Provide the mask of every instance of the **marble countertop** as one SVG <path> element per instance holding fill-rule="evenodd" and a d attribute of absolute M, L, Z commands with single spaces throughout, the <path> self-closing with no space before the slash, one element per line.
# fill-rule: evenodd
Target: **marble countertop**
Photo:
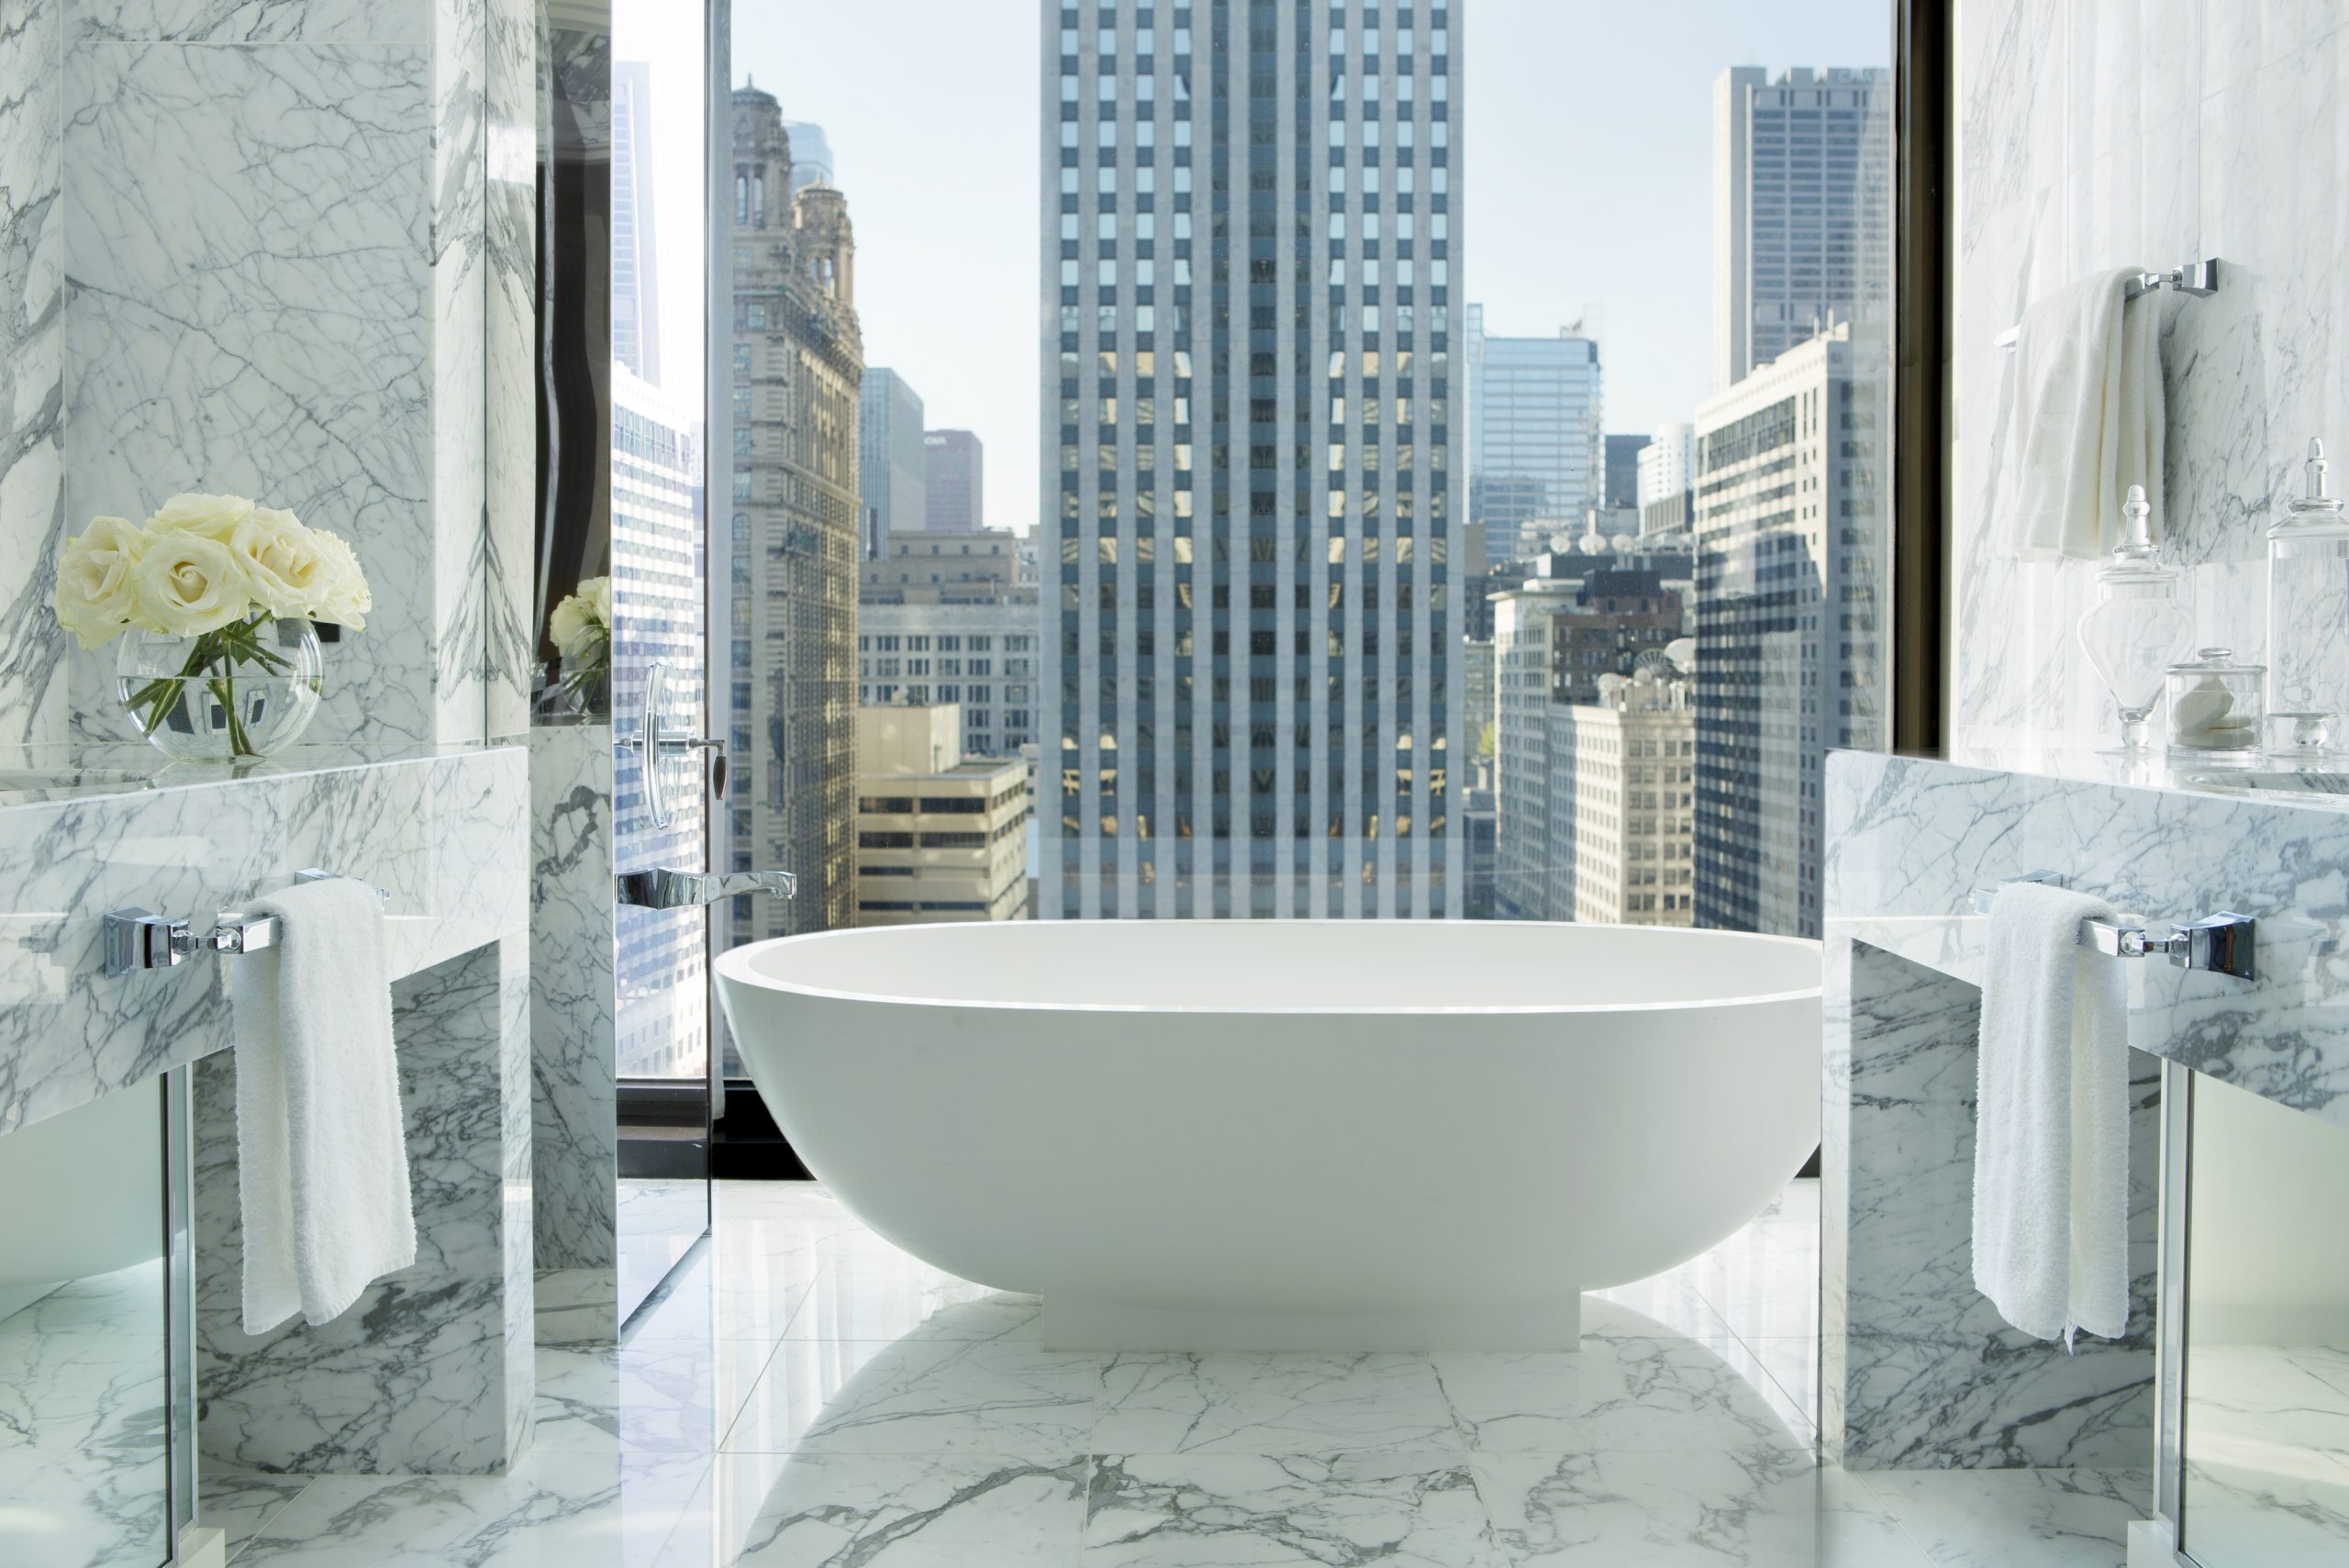
<path fill-rule="evenodd" d="M 2021 731 L 1971 733 L 1951 747 L 1943 760 L 1953 765 L 2066 781 L 2252 799 L 2262 803 L 2349 813 L 2349 753 L 2328 758 L 2313 767 L 2296 759 L 2261 758 L 2247 760 L 2201 757 L 2165 750 L 2158 743 L 2143 755 L 2125 755 L 2108 744 L 2083 741 L 2079 737 Z"/>
<path fill-rule="evenodd" d="M 1830 951 L 1856 941 L 1978 986 L 1982 978 L 1987 919 L 1974 909 L 1974 890 L 2046 870 L 2154 929 L 2231 910 L 2256 919 L 2254 980 L 2179 968 L 2158 958 L 2127 961 L 2132 1044 L 2349 1128 L 2349 817 L 2340 798 L 2212 788 L 2197 770 L 2127 763 L 2086 751 L 1973 748 L 1944 762 L 1840 751 L 1830 761 L 1824 806 L 1823 914 Z"/>
<path fill-rule="evenodd" d="M 152 746 L 133 740 L 0 747 L 0 808 L 104 798 L 172 789 L 210 787 L 255 780 L 275 779 L 500 750 L 500 744 L 339 743 L 295 746 L 269 758 L 235 765 L 173 761 Z"/>

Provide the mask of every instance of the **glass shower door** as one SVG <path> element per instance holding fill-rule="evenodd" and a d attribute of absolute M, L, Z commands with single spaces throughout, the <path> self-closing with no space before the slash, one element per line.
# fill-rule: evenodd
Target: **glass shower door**
<path fill-rule="evenodd" d="M 692 741 L 707 733 L 707 411 L 705 368 L 707 38 L 701 7 L 622 0 L 612 8 L 610 128 L 610 494 L 612 566 L 615 864 L 625 886 L 630 873 L 709 870 L 709 786 L 723 774 Z M 655 908 L 622 898 L 615 921 L 619 1140 L 616 1208 L 620 1314 L 624 1320 L 707 1229 L 712 1073 L 707 908 L 684 898 Z"/>

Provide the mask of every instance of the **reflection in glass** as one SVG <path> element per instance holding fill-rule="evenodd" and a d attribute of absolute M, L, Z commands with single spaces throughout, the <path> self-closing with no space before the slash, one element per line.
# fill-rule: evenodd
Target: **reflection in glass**
<path fill-rule="evenodd" d="M 2349 1132 L 2207 1076 L 2197 1075 L 2193 1087 L 2183 1439 L 2182 1546 L 2206 1568 L 2305 1568 L 2349 1561 Z"/>
<path fill-rule="evenodd" d="M 13 1568 L 73 1568 L 164 1562 L 170 1554 L 162 1128 L 159 1083 L 110 1095 L 0 1137 L 0 1191 L 12 1198 L 0 1212 L 0 1561 Z"/>

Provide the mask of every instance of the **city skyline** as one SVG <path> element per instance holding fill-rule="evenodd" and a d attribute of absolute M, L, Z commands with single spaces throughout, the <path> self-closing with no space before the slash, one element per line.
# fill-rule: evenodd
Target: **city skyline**
<path fill-rule="evenodd" d="M 1464 71 L 1478 86 L 1462 124 L 1484 152 L 1463 220 L 1479 235 L 1475 270 L 1456 280 L 1500 335 L 1542 334 L 1598 305 L 1611 432 L 1644 433 L 1687 417 L 1710 389 L 1711 95 L 1717 76 L 1734 64 L 1877 66 L 1889 56 L 1882 8 L 1867 0 L 1686 0 L 1668 28 L 1646 12 L 1575 0 L 1478 0 L 1464 42 Z M 874 362 L 897 366 L 922 393 L 939 427 L 972 428 L 997 454 L 1033 452 L 1043 439 L 1031 399 L 1005 392 L 1005 375 L 1033 367 L 1030 324 L 1021 312 L 972 308 L 972 301 L 1022 297 L 1035 269 L 1032 236 L 1006 214 L 1035 211 L 1034 98 L 1005 85 L 1035 81 L 1035 40 L 999 8 L 943 0 L 848 7 L 781 0 L 735 15 L 732 75 L 777 95 L 789 118 L 824 125 L 857 217 L 863 256 L 858 287 Z M 1038 513 L 1034 465 L 1008 457 L 988 466 L 985 509 L 993 526 L 1026 532 Z M 884 61 L 906 91 L 881 96 L 857 91 L 862 76 L 841 63 Z M 1558 61 L 1598 57 L 1616 67 L 1575 72 L 1572 93 L 1559 92 Z M 951 151 L 954 179 L 912 180 L 890 172 L 925 168 Z M 1507 149 L 1586 149 L 1586 155 L 1510 157 Z M 1590 212 L 1619 216 L 1594 230 Z"/>

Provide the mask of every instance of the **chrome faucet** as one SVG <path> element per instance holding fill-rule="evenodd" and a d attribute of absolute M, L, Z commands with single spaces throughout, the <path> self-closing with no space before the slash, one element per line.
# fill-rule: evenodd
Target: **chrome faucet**
<path fill-rule="evenodd" d="M 751 871 L 723 873 L 698 873 L 659 868 L 620 873 L 617 878 L 618 903 L 645 908 L 672 909 L 707 906 L 730 896 L 764 891 L 778 898 L 796 896 L 796 875 L 784 871 Z"/>

